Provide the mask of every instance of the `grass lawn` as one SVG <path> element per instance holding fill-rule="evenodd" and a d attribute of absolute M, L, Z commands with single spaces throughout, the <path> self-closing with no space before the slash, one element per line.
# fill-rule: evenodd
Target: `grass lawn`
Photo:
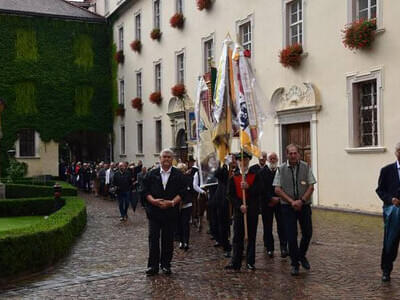
<path fill-rule="evenodd" d="M 37 223 L 45 217 L 43 216 L 24 216 L 20 217 L 1 217 L 0 220 L 0 233 L 4 231 L 7 231 L 11 229 L 26 227 L 33 225 Z"/>

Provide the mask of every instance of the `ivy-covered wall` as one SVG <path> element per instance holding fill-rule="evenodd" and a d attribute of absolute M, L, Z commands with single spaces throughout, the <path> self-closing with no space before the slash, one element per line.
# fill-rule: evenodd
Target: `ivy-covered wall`
<path fill-rule="evenodd" d="M 113 87 L 111 67 L 112 47 L 111 32 L 107 24 L 93 23 L 52 19 L 43 17 L 23 17 L 7 15 L 0 15 L 0 97 L 6 100 L 6 108 L 2 115 L 3 138 L 0 142 L 0 161 L 5 162 L 7 150 L 11 148 L 16 140 L 19 129 L 24 128 L 32 128 L 39 132 L 41 139 L 46 142 L 51 140 L 60 141 L 70 133 L 79 130 L 98 131 L 108 133 L 112 133 L 113 116 L 112 91 Z"/>

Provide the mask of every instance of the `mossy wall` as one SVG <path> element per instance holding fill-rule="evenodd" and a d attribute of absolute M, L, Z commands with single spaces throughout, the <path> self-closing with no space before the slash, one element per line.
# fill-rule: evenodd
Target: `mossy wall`
<path fill-rule="evenodd" d="M 70 133 L 80 130 L 97 131 L 108 133 L 112 132 L 113 117 L 112 108 L 113 97 L 112 93 L 113 85 L 111 68 L 112 46 L 111 32 L 107 24 L 52 19 L 43 17 L 22 17 L 6 15 L 0 15 L 0 97 L 6 100 L 6 109 L 2 115 L 3 138 L 0 143 L 0 159 L 3 163 L 7 158 L 6 152 L 13 146 L 17 138 L 18 131 L 23 128 L 32 128 L 39 132 L 41 139 L 46 142 L 53 140 L 59 142 Z M 1 163 L 3 171 L 5 164 Z"/>

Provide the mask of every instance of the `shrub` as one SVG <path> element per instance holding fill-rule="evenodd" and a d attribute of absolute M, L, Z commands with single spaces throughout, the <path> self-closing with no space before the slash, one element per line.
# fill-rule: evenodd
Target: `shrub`
<path fill-rule="evenodd" d="M 35 225 L 3 232 L 0 238 L 0 276 L 6 281 L 9 277 L 17 275 L 21 273 L 37 271 L 54 263 L 59 259 L 67 254 L 74 241 L 81 233 L 85 227 L 87 219 L 86 209 L 84 200 L 74 197 L 72 198 L 66 198 L 65 206 L 54 214 L 50 215 L 48 219 L 44 219 Z"/>
<path fill-rule="evenodd" d="M 37 215 L 49 215 L 53 213 L 58 209 L 65 205 L 65 199 L 63 198 L 56 199 L 52 197 L 42 197 L 40 198 L 34 198 L 6 199 L 0 200 L 0 217 L 24 216 Z"/>
<path fill-rule="evenodd" d="M 171 88 L 171 92 L 173 96 L 180 98 L 181 98 L 185 95 L 186 91 L 185 86 L 184 84 L 177 84 Z"/>
<path fill-rule="evenodd" d="M 137 97 L 133 99 L 132 98 L 131 104 L 133 108 L 139 110 L 139 111 L 141 110 L 143 105 L 142 100 L 141 98 Z"/>
<path fill-rule="evenodd" d="M 175 28 L 179 28 L 179 29 L 183 28 L 185 19 L 182 13 L 177 13 L 171 17 L 170 21 L 170 25 Z"/>
<path fill-rule="evenodd" d="M 134 40 L 130 45 L 131 49 L 136 52 L 140 53 L 142 46 L 142 44 L 140 40 Z"/>
<path fill-rule="evenodd" d="M 7 169 L 7 173 L 11 179 L 13 181 L 17 179 L 22 178 L 27 174 L 28 168 L 27 164 L 24 162 L 19 162 L 15 159 L 10 159 L 10 163 L 8 168 Z"/>
<path fill-rule="evenodd" d="M 160 92 L 154 92 L 149 96 L 149 100 L 153 103 L 156 104 L 160 104 L 162 100 L 162 97 Z"/>
<path fill-rule="evenodd" d="M 280 59 L 280 63 L 285 67 L 297 67 L 300 65 L 303 51 L 302 45 L 300 44 L 293 44 L 280 51 L 280 56 L 279 54 Z"/>
<path fill-rule="evenodd" d="M 155 28 L 151 31 L 150 35 L 151 39 L 156 40 L 160 40 L 161 38 L 162 33 L 161 32 L 159 28 Z"/>
<path fill-rule="evenodd" d="M 29 185 L 27 184 L 6 184 L 6 198 L 12 198 L 10 199 L 21 198 L 26 198 L 47 197 L 54 197 L 54 190 L 52 186 Z M 76 196 L 77 192 L 76 188 L 65 185 L 62 184 L 62 196 Z"/>
<path fill-rule="evenodd" d="M 367 48 L 371 46 L 373 41 L 374 41 L 376 29 L 376 19 L 370 20 L 359 20 L 352 23 L 346 26 L 346 27 L 343 31 L 344 34 L 343 39 L 343 44 L 348 48 L 352 50 L 355 49 L 360 49 Z"/>
<path fill-rule="evenodd" d="M 212 5 L 212 1 L 210 0 L 197 0 L 197 6 L 200 11 L 204 9 L 210 9 Z"/>

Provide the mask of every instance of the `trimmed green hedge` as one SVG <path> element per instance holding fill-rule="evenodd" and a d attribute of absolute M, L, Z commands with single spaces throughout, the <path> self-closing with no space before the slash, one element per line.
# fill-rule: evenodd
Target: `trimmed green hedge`
<path fill-rule="evenodd" d="M 0 217 L 26 216 L 35 215 L 50 215 L 58 209 L 65 205 L 65 199 L 61 198 L 56 200 L 54 197 L 48 198 L 37 198 L 15 199 L 10 199 L 0 200 Z"/>
<path fill-rule="evenodd" d="M 48 197 L 52 197 L 54 194 L 54 190 L 52 186 L 29 185 L 27 184 L 6 184 L 6 198 L 25 198 Z M 62 196 L 77 196 L 77 192 L 76 188 L 66 183 L 60 183 L 62 190 Z"/>
<path fill-rule="evenodd" d="M 87 218 L 86 209 L 84 200 L 76 197 L 68 197 L 64 207 L 40 222 L 32 226 L 3 232 L 0 238 L 0 275 L 3 281 L 12 276 L 27 272 L 33 272 L 55 263 L 59 259 L 67 254 L 71 246 L 75 240 L 81 233 L 85 227 Z"/>

